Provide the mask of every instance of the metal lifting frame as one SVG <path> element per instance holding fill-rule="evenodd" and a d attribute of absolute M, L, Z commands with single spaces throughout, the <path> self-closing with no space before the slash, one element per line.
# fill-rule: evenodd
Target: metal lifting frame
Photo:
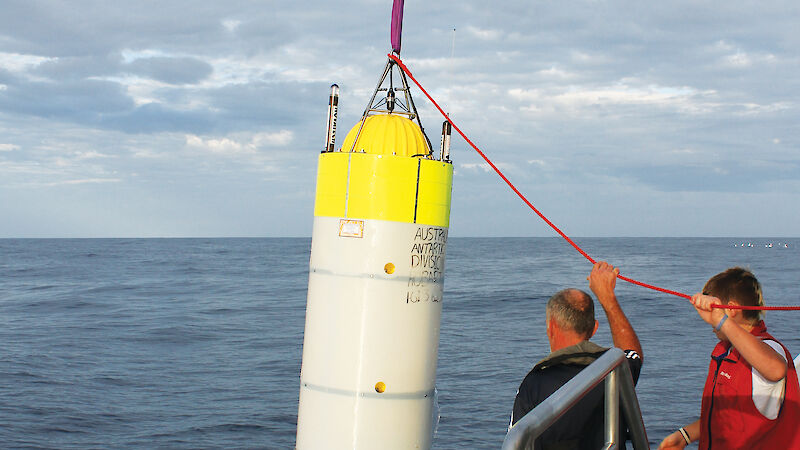
<path fill-rule="evenodd" d="M 390 58 L 387 63 L 375 89 L 362 115 L 361 121 L 350 151 L 354 151 L 365 122 L 370 112 L 383 112 L 407 115 L 412 120 L 416 120 L 425 139 L 428 151 L 426 156 L 432 157 L 433 149 L 430 141 L 426 134 L 410 92 L 406 76 L 404 71 L 398 70 L 401 80 L 402 88 L 393 88 L 392 68 L 396 65 L 396 62 Z M 398 104 L 407 111 L 395 111 L 388 109 L 376 109 L 386 101 L 385 97 L 376 104 L 375 99 L 379 91 L 387 91 L 391 90 L 404 92 L 405 104 L 398 102 Z M 381 88 L 388 74 L 389 78 L 389 88 Z"/>
<path fill-rule="evenodd" d="M 635 450 L 650 449 L 633 383 L 631 373 L 624 353 L 619 349 L 613 347 L 546 399 L 517 422 L 507 434 L 502 447 L 503 450 L 519 450 L 533 448 L 534 440 L 561 417 L 565 412 L 576 405 L 581 399 L 601 382 L 605 379 L 605 442 L 602 449 L 616 449 L 620 447 L 619 426 L 619 406 L 621 405 L 629 430 L 632 443 Z"/>

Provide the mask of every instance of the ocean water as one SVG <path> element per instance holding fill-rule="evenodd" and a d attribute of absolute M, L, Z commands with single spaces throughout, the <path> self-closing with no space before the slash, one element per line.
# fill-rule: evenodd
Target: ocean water
<path fill-rule="evenodd" d="M 292 448 L 294 444 L 305 309 L 310 239 L 116 239 L 0 240 L 0 448 Z M 588 289 L 586 278 L 591 265 L 559 238 L 450 238 L 447 251 L 445 287 L 437 378 L 441 414 L 434 449 L 497 449 L 503 441 L 516 388 L 531 366 L 548 352 L 544 326 L 544 307 L 547 297 L 566 286 Z M 755 271 L 763 286 L 768 305 L 800 305 L 800 239 L 758 238 L 588 238 L 575 240 L 591 255 L 621 267 L 623 275 L 689 294 L 697 292 L 708 277 L 732 265 L 744 265 Z M 619 282 L 617 294 L 644 347 L 644 365 L 637 391 L 649 439 L 653 448 L 668 433 L 698 417 L 700 396 L 714 335 L 684 299 Z M 800 352 L 799 312 L 768 312 L 766 319 L 771 332 L 795 353 Z M 611 343 L 607 325 L 599 309 L 600 329 L 594 340 L 603 346 Z M 733 247 L 744 242 L 754 247 Z"/>

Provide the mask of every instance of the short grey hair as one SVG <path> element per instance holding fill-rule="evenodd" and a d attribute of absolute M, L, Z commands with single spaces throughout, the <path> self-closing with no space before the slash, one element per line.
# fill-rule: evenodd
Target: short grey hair
<path fill-rule="evenodd" d="M 546 307 L 547 319 L 554 320 L 562 328 L 570 330 L 589 339 L 594 328 L 595 322 L 594 304 L 591 296 L 582 290 L 574 289 L 565 289 L 556 293 L 549 299 Z"/>

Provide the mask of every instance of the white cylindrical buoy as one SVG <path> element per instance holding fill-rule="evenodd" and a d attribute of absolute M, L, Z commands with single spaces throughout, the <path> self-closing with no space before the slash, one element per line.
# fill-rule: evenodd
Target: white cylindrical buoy
<path fill-rule="evenodd" d="M 299 402 L 296 446 L 300 449 L 390 449 L 429 448 L 432 443 L 435 382 L 453 168 L 449 163 L 412 155 L 428 155 L 427 142 L 419 126 L 398 113 L 367 116 L 362 128 L 358 123 L 345 139 L 342 152 L 322 153 L 319 158 Z"/>

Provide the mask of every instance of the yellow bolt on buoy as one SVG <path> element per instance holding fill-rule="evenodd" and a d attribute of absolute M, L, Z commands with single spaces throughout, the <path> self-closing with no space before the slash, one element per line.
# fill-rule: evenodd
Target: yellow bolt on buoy
<path fill-rule="evenodd" d="M 379 381 L 375 386 L 375 391 L 379 393 L 383 393 L 385 391 L 386 387 L 385 383 L 381 381 Z"/>
<path fill-rule="evenodd" d="M 395 269 L 395 265 L 394 264 L 390 262 L 385 265 L 384 268 L 385 273 L 390 274 L 392 274 L 393 273 Z"/>

